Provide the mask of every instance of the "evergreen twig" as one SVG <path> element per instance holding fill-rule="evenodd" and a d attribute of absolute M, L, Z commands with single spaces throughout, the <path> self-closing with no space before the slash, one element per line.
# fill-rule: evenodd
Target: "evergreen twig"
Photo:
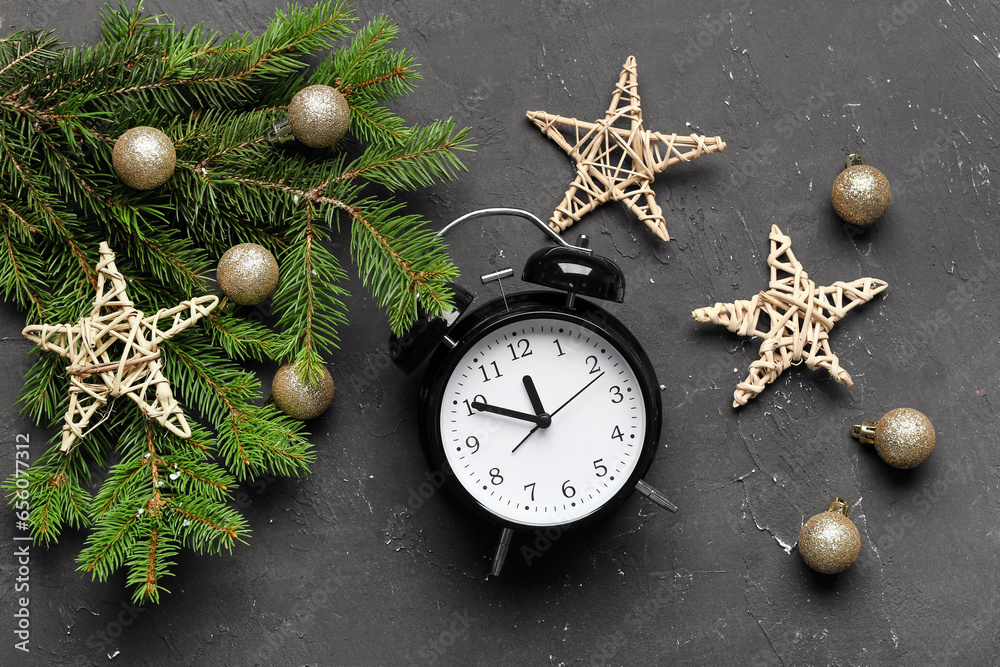
<path fill-rule="evenodd" d="M 181 547 L 215 554 L 249 538 L 249 524 L 230 504 L 236 483 L 266 474 L 307 474 L 316 457 L 302 424 L 262 401 L 259 379 L 242 368 L 241 361 L 295 362 L 300 378 L 313 382 L 337 347 L 339 329 L 346 324 L 347 274 L 333 248 L 343 247 L 397 334 L 415 322 L 418 302 L 432 315 L 449 306 L 448 282 L 457 275 L 441 241 L 420 218 L 407 214 L 394 194 L 451 179 L 464 169 L 457 152 L 471 149 L 466 132 L 447 120 L 414 127 L 386 105 L 412 90 L 420 75 L 411 56 L 391 48 L 398 28 L 382 15 L 352 33 L 353 11 L 340 0 L 324 0 L 309 8 L 289 5 L 258 35 L 221 35 L 200 25 L 187 29 L 123 4 L 103 10 L 101 43 L 65 49 L 50 32 L 22 31 L 0 40 L 0 296 L 24 310 L 29 323 L 77 322 L 93 302 L 99 242 L 112 245 L 136 306 L 148 313 L 211 290 L 210 271 L 227 248 L 242 241 L 263 244 L 280 258 L 281 282 L 272 302 L 275 330 L 247 318 L 244 310 L 217 311 L 161 347 L 163 369 L 189 417 L 198 421 L 191 439 L 182 441 L 146 419 L 129 400 L 109 404 L 77 447 L 64 456 L 55 444 L 32 464 L 25 480 L 19 474 L 3 483 L 10 502 L 23 505 L 33 536 L 43 544 L 55 544 L 66 530 L 90 530 L 77 565 L 101 581 L 123 567 L 137 603 L 157 601 Z M 350 141 L 327 151 L 268 144 L 265 137 L 298 89 L 317 82 L 338 87 L 351 106 Z M 111 157 L 116 137 L 137 124 L 159 127 L 174 140 L 178 165 L 170 182 L 153 191 L 132 191 L 115 177 Z M 57 431 L 68 403 L 68 382 L 61 358 L 41 352 L 27 374 L 20 396 L 23 416 Z M 348 41 L 310 70 L 311 57 Z"/>

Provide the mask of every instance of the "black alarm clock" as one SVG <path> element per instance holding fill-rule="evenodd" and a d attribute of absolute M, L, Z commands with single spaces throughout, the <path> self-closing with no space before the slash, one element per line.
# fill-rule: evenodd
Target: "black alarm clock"
<path fill-rule="evenodd" d="M 418 423 L 421 441 L 430 466 L 445 473 L 445 484 L 470 511 L 503 529 L 491 572 L 499 576 L 513 533 L 576 528 L 606 516 L 636 489 L 671 512 L 677 508 L 642 479 L 654 459 L 660 436 L 662 411 L 656 374 L 638 339 L 618 319 L 588 299 L 623 302 L 626 278 L 614 261 L 592 254 L 585 237 L 572 246 L 528 211 L 504 208 L 473 211 L 443 228 L 441 237 L 470 220 L 492 215 L 511 215 L 530 220 L 558 244 L 535 251 L 523 268 L 522 280 L 548 289 L 504 294 L 501 282 L 501 297 L 469 312 L 473 294 L 455 284 L 455 309 L 439 318 L 421 317 L 408 335 L 392 341 L 389 354 L 408 373 L 430 358 L 420 391 Z M 513 275 L 509 269 L 482 277 L 484 283 Z"/>

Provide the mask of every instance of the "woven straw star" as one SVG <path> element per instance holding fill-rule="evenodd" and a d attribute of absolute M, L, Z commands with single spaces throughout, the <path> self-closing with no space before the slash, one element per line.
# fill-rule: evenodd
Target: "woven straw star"
<path fill-rule="evenodd" d="M 850 387 L 853 382 L 848 372 L 840 367 L 838 358 L 831 350 L 828 339 L 832 326 L 857 305 L 867 302 L 889 286 L 886 282 L 868 277 L 848 283 L 838 281 L 829 286 L 816 287 L 790 249 L 791 241 L 775 224 L 770 231 L 770 252 L 767 262 L 771 269 L 770 287 L 752 298 L 693 311 L 692 316 L 696 321 L 722 325 L 742 336 L 763 337 L 759 352 L 760 358 L 750 364 L 748 378 L 739 384 L 734 394 L 733 407 L 739 407 L 758 395 L 767 384 L 775 380 L 785 369 L 802 362 L 810 369 L 825 368 L 836 381 Z M 766 316 L 768 324 L 760 325 L 761 315 Z"/>
<path fill-rule="evenodd" d="M 158 345 L 197 321 L 219 304 L 217 296 L 205 296 L 183 302 L 171 309 L 163 309 L 148 317 L 137 309 L 127 295 L 125 278 L 115 267 L 115 255 L 106 243 L 101 243 L 97 274 L 97 292 L 91 313 L 76 324 L 34 325 L 24 328 L 23 335 L 46 351 L 52 351 L 69 360 L 70 402 L 63 427 L 61 450 L 67 453 L 76 440 L 83 437 L 92 417 L 112 398 L 124 395 L 136 402 L 144 413 L 180 438 L 190 438 L 190 427 L 160 368 Z"/>
<path fill-rule="evenodd" d="M 692 160 L 703 155 L 723 151 L 727 145 L 718 137 L 711 138 L 701 135 L 666 135 L 644 129 L 637 85 L 636 60 L 631 55 L 625 63 L 605 118 L 592 123 L 538 111 L 527 111 L 527 116 L 544 133 L 572 157 L 576 163 L 577 174 L 549 222 L 551 228 L 560 233 L 598 206 L 612 200 L 621 201 L 663 241 L 670 241 L 664 217 L 651 186 L 655 176 L 671 165 Z M 574 143 L 570 143 L 563 134 L 561 127 L 570 127 L 575 133 Z M 620 121 L 628 127 L 615 127 Z"/>

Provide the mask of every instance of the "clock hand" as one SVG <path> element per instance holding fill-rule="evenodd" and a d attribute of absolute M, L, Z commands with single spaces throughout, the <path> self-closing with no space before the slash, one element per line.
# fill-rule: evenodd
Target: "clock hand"
<path fill-rule="evenodd" d="M 536 427 L 540 425 L 542 415 L 534 415 L 480 402 L 476 401 L 471 403 L 471 407 L 477 410 L 482 411 L 489 412 L 516 419 L 527 421 L 536 424 Z"/>
<path fill-rule="evenodd" d="M 518 448 L 526 442 L 541 426 L 537 425 L 531 429 L 523 439 L 513 448 L 512 453 L 516 452 Z"/>
<path fill-rule="evenodd" d="M 549 416 L 553 417 L 588 388 L 603 376 L 606 373 L 602 372 L 596 377 L 592 380 L 563 404 L 553 412 Z"/>
<path fill-rule="evenodd" d="M 536 415 L 541 415 L 546 414 L 532 379 L 529 375 L 525 375 L 522 380 Z"/>
<path fill-rule="evenodd" d="M 544 414 L 538 416 L 539 421 L 517 445 L 513 448 L 512 453 L 516 452 L 518 448 L 526 442 L 545 422 L 540 421 L 544 418 L 547 419 L 546 428 L 551 422 L 551 417 L 553 416 L 565 407 L 604 375 L 604 371 L 600 375 L 592 380 L 550 415 Z M 475 407 L 475 404 L 471 404 Z"/>

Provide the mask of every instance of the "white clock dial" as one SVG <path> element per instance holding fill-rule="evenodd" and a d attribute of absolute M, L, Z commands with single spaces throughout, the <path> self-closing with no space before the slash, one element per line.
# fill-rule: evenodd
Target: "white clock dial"
<path fill-rule="evenodd" d="M 455 478 L 484 509 L 505 520 L 529 526 L 560 525 L 583 519 L 610 501 L 626 484 L 639 462 L 646 436 L 647 412 L 636 372 L 613 342 L 583 323 L 550 317 L 528 317 L 496 326 L 468 348 L 445 383 L 439 417 L 441 437 L 447 459 Z M 531 386 L 536 391 L 537 405 L 532 405 Z"/>

